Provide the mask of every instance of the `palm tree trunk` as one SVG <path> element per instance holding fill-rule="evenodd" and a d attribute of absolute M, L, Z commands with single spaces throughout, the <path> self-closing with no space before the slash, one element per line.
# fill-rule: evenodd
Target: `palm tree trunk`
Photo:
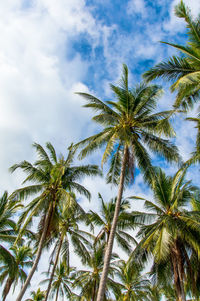
<path fill-rule="evenodd" d="M 95 280 L 93 292 L 92 301 L 95 301 L 96 297 L 96 280 Z"/>
<path fill-rule="evenodd" d="M 181 292 L 181 299 L 182 301 L 186 301 L 186 299 L 184 287 L 184 271 L 182 259 L 181 251 L 179 247 L 179 243 L 177 239 L 176 241 L 176 250 L 177 264 L 179 277 Z"/>
<path fill-rule="evenodd" d="M 50 218 L 51 218 L 52 208 L 53 207 L 52 202 L 51 202 L 49 207 L 45 221 L 43 230 L 38 247 L 38 248 L 35 260 L 30 272 L 19 294 L 16 300 L 17 301 L 21 301 L 22 298 L 30 282 L 33 275 L 37 268 L 38 263 L 40 259 L 46 236 L 47 231 L 48 229 Z"/>
<path fill-rule="evenodd" d="M 174 251 L 172 251 L 171 256 L 172 263 L 173 267 L 174 281 L 175 289 L 177 298 L 176 299 L 177 301 L 181 301 L 182 300 L 181 297 L 181 293 L 180 284 L 178 270 L 177 264 L 176 257 L 174 253 Z"/>
<path fill-rule="evenodd" d="M 51 288 L 51 283 L 52 285 L 53 278 L 55 271 L 58 261 L 62 245 L 63 241 L 63 238 L 60 238 L 59 244 L 55 260 L 53 268 L 51 274 L 47 290 L 46 292 L 45 301 L 47 301 L 49 293 Z"/>
<path fill-rule="evenodd" d="M 59 300 L 58 299 L 59 287 L 59 285 L 56 292 L 56 296 L 55 301 Z"/>
<path fill-rule="evenodd" d="M 13 279 L 9 278 L 8 278 L 5 285 L 3 292 L 3 297 L 2 301 L 5 301 L 7 297 L 7 296 L 9 293 L 11 286 L 13 282 Z"/>
<path fill-rule="evenodd" d="M 174 276 L 174 281 L 177 298 L 178 301 L 186 301 L 186 298 L 184 289 L 183 270 L 182 262 L 181 257 L 180 250 L 178 249 L 178 245 L 176 241 L 172 250 L 171 256 L 173 268 Z"/>
<path fill-rule="evenodd" d="M 129 147 L 125 146 L 124 151 L 122 165 L 120 177 L 120 181 L 119 186 L 118 193 L 113 220 L 109 237 L 108 243 L 105 254 L 103 270 L 101 278 L 97 297 L 97 301 L 103 301 L 104 299 L 106 284 L 108 273 L 109 266 L 111 257 L 114 239 L 118 218 L 123 191 L 124 186 L 124 182 L 126 166 L 128 154 L 128 148 Z"/>

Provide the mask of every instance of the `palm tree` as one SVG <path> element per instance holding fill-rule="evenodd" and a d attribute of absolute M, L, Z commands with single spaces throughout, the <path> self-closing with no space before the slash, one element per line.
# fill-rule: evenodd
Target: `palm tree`
<path fill-rule="evenodd" d="M 149 301 L 161 301 L 163 296 L 160 287 L 156 286 L 151 284 L 149 287 Z M 167 301 L 169 301 L 168 299 Z"/>
<path fill-rule="evenodd" d="M 140 274 L 142 270 L 140 266 L 136 264 L 130 265 L 126 262 L 124 260 L 120 260 L 118 264 L 119 270 L 116 274 L 119 278 L 120 283 L 122 286 L 120 295 L 117 300 L 122 301 L 141 301 L 145 300 L 149 301 L 150 294 L 149 291 L 150 282 L 145 277 Z"/>
<path fill-rule="evenodd" d="M 0 199 L 0 242 L 5 243 L 11 243 L 15 241 L 16 237 L 16 224 L 13 218 L 13 217 L 15 213 L 21 206 L 19 201 L 13 200 L 9 200 L 8 197 L 8 193 L 5 191 L 3 195 Z M 2 246 L 0 244 L 0 251 Z"/>
<path fill-rule="evenodd" d="M 97 301 L 97 294 L 100 281 L 100 277 L 103 269 L 103 263 L 105 244 L 95 243 L 88 252 L 88 256 L 83 260 L 83 264 L 87 266 L 87 269 L 77 271 L 74 276 L 75 280 L 74 279 L 73 287 L 81 289 L 79 296 L 79 300 L 85 300 L 90 301 L 88 300 Z M 108 300 L 109 296 L 109 289 L 111 289 L 116 296 L 120 294 L 120 284 L 115 282 L 113 278 L 116 271 L 116 261 L 114 260 L 118 258 L 117 254 L 112 254 L 111 263 L 109 269 L 108 278 L 106 284 L 106 288 L 103 299 L 104 301 Z"/>
<path fill-rule="evenodd" d="M 174 82 L 170 89 L 173 91 L 177 90 L 178 92 L 174 106 L 177 108 L 181 105 L 186 109 L 192 105 L 194 101 L 199 99 L 200 93 L 199 94 L 200 86 L 200 26 L 199 28 L 200 16 L 195 21 L 192 17 L 189 10 L 182 1 L 175 7 L 175 14 L 176 16 L 185 20 L 188 31 L 187 32 L 189 40 L 185 46 L 181 45 L 163 42 L 164 43 L 173 47 L 181 52 L 181 56 L 172 56 L 169 60 L 159 63 L 144 74 L 144 78 L 148 81 L 150 81 L 156 78 L 161 77 Z"/>
<path fill-rule="evenodd" d="M 37 289 L 39 290 L 35 291 L 37 292 L 33 291 L 31 293 L 32 298 L 26 299 L 26 301 L 43 301 L 45 296 L 45 292 L 40 290 L 40 288 Z"/>
<path fill-rule="evenodd" d="M 23 183 L 33 182 L 34 184 L 18 189 L 12 194 L 11 199 L 25 199 L 37 193 L 37 195 L 26 207 L 19 221 L 21 228 L 18 238 L 19 239 L 27 227 L 31 225 L 32 219 L 35 216 L 40 216 L 39 229 L 39 242 L 36 257 L 33 266 L 17 299 L 17 301 L 21 300 L 37 267 L 45 241 L 51 236 L 54 231 L 55 220 L 57 217 L 57 210 L 59 202 L 62 200 L 70 207 L 76 206 L 77 203 L 75 199 L 69 197 L 70 192 L 73 191 L 77 192 L 89 198 L 90 194 L 87 189 L 77 182 L 85 176 L 88 176 L 100 174 L 98 167 L 95 165 L 90 165 L 74 166 L 73 163 L 75 151 L 70 146 L 66 160 L 63 156 L 57 157 L 55 150 L 51 143 L 47 143 L 46 145 L 49 155 L 41 145 L 34 143 L 34 147 L 38 154 L 38 160 L 33 165 L 26 161 L 16 164 L 11 167 L 12 172 L 18 169 L 22 169 L 27 175 Z"/>
<path fill-rule="evenodd" d="M 62 261 L 69 267 L 69 262 L 70 250 L 69 252 L 70 240 L 74 247 L 75 252 L 82 258 L 86 256 L 87 252 L 85 245 L 89 243 L 88 239 L 91 239 L 92 235 L 91 234 L 79 229 L 78 222 L 82 221 L 87 217 L 84 211 L 77 202 L 77 207 L 69 208 L 68 204 L 70 200 L 67 202 L 61 202 L 58 207 L 58 221 L 55 235 L 50 240 L 55 240 L 56 235 L 56 241 L 54 249 L 52 253 L 52 258 L 55 254 L 55 258 L 46 293 L 45 300 L 46 301 L 48 298 L 49 293 L 51 288 L 51 284 L 53 280 L 54 274 L 58 261 L 61 255 L 62 257 Z M 69 197 L 75 199 L 75 196 L 70 192 Z M 53 262 L 53 257 L 50 261 Z"/>
<path fill-rule="evenodd" d="M 64 298 L 64 296 L 65 296 L 70 299 L 70 297 L 74 295 L 71 289 L 73 283 L 72 282 L 73 279 L 72 276 L 76 269 L 68 267 L 65 263 L 66 262 L 61 261 L 59 265 L 56 267 L 55 272 L 53 276 L 53 280 L 51 288 L 51 297 L 53 298 L 54 294 L 55 296 L 55 301 L 57 301 L 59 296 L 59 295 Z M 40 282 L 43 284 L 47 282 L 49 282 L 50 279 L 48 278 Z M 49 272 L 45 272 L 44 274 L 48 276 L 49 274 Z"/>
<path fill-rule="evenodd" d="M 154 259 L 154 264 L 152 270 L 152 274 L 156 275 L 157 283 L 162 283 L 164 278 L 165 287 L 166 285 L 172 286 L 171 279 L 173 279 L 177 300 L 186 301 L 185 290 L 186 269 L 188 269 L 190 264 L 189 255 L 193 248 L 198 253 L 200 249 L 199 228 L 199 216 L 198 212 L 192 212 L 185 210 L 193 196 L 197 188 L 191 185 L 190 181 L 186 182 L 184 181 L 186 170 L 179 170 L 173 177 L 164 175 L 166 174 L 159 168 L 156 172 L 157 175 L 153 183 L 154 203 L 145 199 L 145 208 L 151 211 L 151 213 L 135 213 L 136 219 L 139 222 L 144 223 L 137 236 L 142 239 L 131 256 L 130 262 L 143 257 L 148 259 L 148 254 L 152 255 Z"/>
<path fill-rule="evenodd" d="M 120 213 L 119 211 L 118 221 L 116 229 L 116 239 L 118 244 L 125 252 L 130 253 L 132 247 L 129 243 L 137 244 L 136 240 L 129 234 L 126 232 L 132 230 L 136 227 L 136 225 L 132 214 L 127 211 L 127 209 L 130 209 L 130 204 L 128 198 L 121 200 Z M 101 202 L 101 215 L 91 210 L 89 211 L 88 216 L 90 222 L 94 225 L 100 227 L 100 231 L 97 235 L 96 240 L 97 241 L 101 239 L 108 243 L 109 238 L 111 229 L 111 226 L 114 214 L 116 201 L 116 197 L 111 199 L 108 203 L 105 203 L 100 193 L 98 195 Z"/>
<path fill-rule="evenodd" d="M 5 301 L 8 294 L 12 285 L 14 286 L 14 287 L 13 291 L 20 280 L 23 284 L 27 276 L 25 269 L 31 267 L 33 263 L 32 258 L 33 257 L 31 248 L 26 246 L 22 246 L 18 247 L 14 246 L 9 249 L 13 252 L 8 253 L 9 257 L 5 258 L 8 260 L 3 260 L 3 265 L 0 266 L 0 283 L 6 282 L 4 287 L 2 297 L 4 298 L 1 300 Z"/>
<path fill-rule="evenodd" d="M 104 102 L 89 94 L 83 93 L 78 93 L 89 102 L 84 106 L 99 112 L 100 113 L 92 118 L 103 127 L 102 131 L 76 144 L 76 147 L 83 147 L 80 156 L 82 158 L 96 149 L 106 145 L 102 160 L 102 165 L 111 157 L 111 163 L 107 178 L 107 182 L 118 184 L 118 193 L 112 225 L 104 263 L 104 269 L 98 295 L 97 301 L 103 300 L 110 259 L 112 251 L 113 244 L 124 186 L 132 180 L 134 176 L 134 170 L 136 162 L 143 173 L 145 180 L 149 180 L 153 175 L 153 169 L 151 164 L 151 160 L 145 145 L 154 153 L 162 155 L 169 161 L 179 161 L 179 156 L 176 147 L 167 140 L 160 137 L 163 136 L 171 137 L 174 133 L 168 119 L 169 115 L 168 111 L 156 113 L 152 113 L 156 108 L 157 100 L 161 93 L 161 88 L 155 85 L 147 86 L 144 84 L 139 85 L 132 89 L 128 88 L 128 69 L 126 65 L 123 65 L 123 73 L 120 86 L 110 85 L 116 97 L 116 101 L 106 101 Z"/>

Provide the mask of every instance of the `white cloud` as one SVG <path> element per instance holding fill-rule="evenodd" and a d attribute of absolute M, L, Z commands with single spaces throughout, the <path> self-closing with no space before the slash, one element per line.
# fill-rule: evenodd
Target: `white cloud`
<path fill-rule="evenodd" d="M 164 22 L 163 28 L 167 31 L 171 32 L 172 33 L 183 32 L 185 29 L 185 24 L 184 20 L 179 18 L 175 16 L 174 12 L 174 8 L 179 2 L 180 4 L 180 0 L 174 0 L 171 2 L 170 11 L 170 16 L 169 20 L 165 23 Z M 200 10 L 200 2 L 195 0 L 185 0 L 184 2 L 187 7 L 189 7 L 193 16 L 193 17 L 197 17 Z"/>
<path fill-rule="evenodd" d="M 84 101 L 78 96 L 73 94 L 76 90 L 83 91 L 88 89 L 81 82 L 86 75 L 88 64 L 82 60 L 77 53 L 71 60 L 66 60 L 66 51 L 70 47 L 69 40 L 72 35 L 83 32 L 98 40 L 99 31 L 92 16 L 82 0 L 72 1 L 34 1 L 34 6 L 26 10 L 22 10 L 22 1 L 14 1 L 2 2 L 0 6 L 0 15 L 1 19 L 0 28 L 1 39 L 0 44 L 0 126 L 2 141 L 9 141 L 10 152 L 5 152 L 5 148 L 0 151 L 4 153 L 0 160 L 4 157 L 3 166 L 8 165 L 2 169 L 4 175 L 14 157 L 16 161 L 23 156 L 17 156 L 16 149 L 11 147 L 11 145 L 18 145 L 18 141 L 24 141 L 21 151 L 25 160 L 26 151 L 32 141 L 43 143 L 49 140 L 65 141 L 66 145 L 74 139 L 78 140 L 82 129 L 88 118 L 88 111 L 80 109 Z M 1 190 L 5 187 L 1 180 Z"/>
<path fill-rule="evenodd" d="M 145 1 L 143 0 L 131 0 L 128 2 L 127 9 L 127 13 L 132 15 L 136 14 L 140 14 L 143 17 L 147 16 L 146 15 L 146 10 Z"/>

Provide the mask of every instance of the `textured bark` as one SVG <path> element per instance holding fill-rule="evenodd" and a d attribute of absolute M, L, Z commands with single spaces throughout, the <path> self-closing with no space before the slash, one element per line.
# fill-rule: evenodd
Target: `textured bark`
<path fill-rule="evenodd" d="M 176 240 L 172 249 L 171 253 L 171 257 L 173 266 L 174 276 L 174 281 L 177 298 L 178 301 L 186 301 L 186 299 L 184 287 L 184 269 L 182 255 L 179 242 Z"/>
<path fill-rule="evenodd" d="M 177 264 L 179 277 L 181 293 L 181 299 L 182 301 L 186 301 L 186 299 L 184 287 L 184 269 L 182 257 L 179 241 L 178 243 L 178 239 L 176 242 L 176 252 Z"/>
<path fill-rule="evenodd" d="M 11 286 L 13 282 L 13 279 L 9 278 L 8 278 L 5 285 L 3 292 L 3 297 L 2 301 L 5 301 L 7 296 L 9 293 Z"/>
<path fill-rule="evenodd" d="M 53 208 L 52 202 L 49 207 L 45 221 L 43 230 L 38 247 L 38 248 L 35 260 L 30 272 L 19 294 L 16 300 L 17 301 L 21 301 L 24 294 L 31 280 L 33 275 L 37 268 L 37 266 L 39 262 L 44 244 L 46 236 L 46 232 L 47 233 L 50 220 L 52 211 L 52 206 Z"/>
<path fill-rule="evenodd" d="M 45 301 L 47 301 L 48 297 L 51 287 L 51 286 L 53 279 L 55 271 L 58 261 L 62 245 L 63 241 L 63 240 L 64 239 L 60 238 L 59 244 L 55 260 L 51 274 L 47 290 L 46 292 Z"/>
<path fill-rule="evenodd" d="M 176 290 L 177 301 L 182 301 L 181 296 L 181 291 L 179 277 L 177 264 L 176 257 L 174 251 L 172 251 L 171 257 L 173 268 L 174 278 L 175 292 Z"/>
<path fill-rule="evenodd" d="M 111 257 L 114 239 L 118 219 L 123 191 L 124 185 L 125 172 L 128 155 L 128 148 L 129 147 L 125 146 L 121 170 L 119 188 L 118 193 L 113 220 L 109 237 L 108 243 L 105 254 L 103 271 L 102 274 L 101 278 L 97 297 L 97 301 L 103 301 L 104 299 L 105 294 L 106 284 L 108 273 L 109 266 Z"/>
<path fill-rule="evenodd" d="M 95 301 L 96 297 L 96 280 L 95 280 L 93 292 L 92 301 Z"/>

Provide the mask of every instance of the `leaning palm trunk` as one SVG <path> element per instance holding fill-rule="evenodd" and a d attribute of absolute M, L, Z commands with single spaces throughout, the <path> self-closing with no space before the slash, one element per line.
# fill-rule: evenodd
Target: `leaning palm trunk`
<path fill-rule="evenodd" d="M 46 292 L 45 301 L 47 301 L 48 297 L 51 287 L 51 286 L 53 279 L 55 271 L 58 261 L 62 245 L 63 241 L 63 238 L 60 238 L 59 244 L 55 260 L 53 268 L 51 274 L 47 290 Z"/>
<path fill-rule="evenodd" d="M 13 279 L 9 278 L 8 278 L 5 285 L 3 292 L 3 297 L 2 301 L 5 301 L 7 297 L 7 296 L 9 293 L 11 286 L 13 282 Z"/>
<path fill-rule="evenodd" d="M 110 233 L 108 243 L 105 254 L 103 270 L 100 282 L 99 287 L 97 298 L 97 301 L 102 301 L 104 300 L 106 284 L 108 273 L 109 266 L 111 258 L 112 251 L 114 239 L 118 218 L 123 191 L 124 186 L 124 182 L 126 166 L 128 153 L 128 148 L 129 147 L 125 146 L 121 171 L 119 187 L 117 199 L 116 204 L 115 211 L 112 224 Z"/>
<path fill-rule="evenodd" d="M 51 201 L 51 203 L 49 207 L 45 221 L 45 222 L 42 234 L 40 240 L 36 256 L 34 263 L 28 276 L 16 300 L 17 301 L 21 301 L 24 294 L 30 282 L 33 275 L 37 268 L 38 263 L 40 259 L 46 236 L 48 228 L 51 215 L 53 206 Z"/>

